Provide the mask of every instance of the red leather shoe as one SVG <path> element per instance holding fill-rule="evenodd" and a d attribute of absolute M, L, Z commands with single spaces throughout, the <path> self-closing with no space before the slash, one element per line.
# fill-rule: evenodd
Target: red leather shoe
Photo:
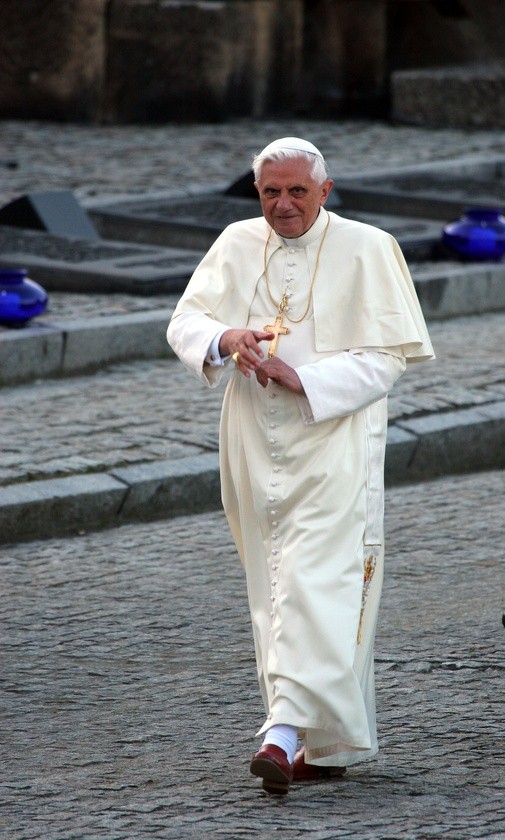
<path fill-rule="evenodd" d="M 278 746 L 272 744 L 268 744 L 261 747 L 259 751 L 254 755 L 250 767 L 250 772 L 254 775 L 263 779 L 262 787 L 267 792 L 272 794 L 283 795 L 287 794 L 293 777 L 293 764 L 289 763 L 286 753 Z"/>
<path fill-rule="evenodd" d="M 305 761 L 305 747 L 301 747 L 295 755 L 293 767 L 293 782 L 315 781 L 326 778 L 330 778 L 342 776 L 346 772 L 346 767 L 327 767 L 308 764 Z"/>

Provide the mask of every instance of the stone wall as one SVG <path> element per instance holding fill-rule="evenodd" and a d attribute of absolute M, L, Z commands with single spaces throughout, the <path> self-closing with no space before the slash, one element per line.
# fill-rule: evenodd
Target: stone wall
<path fill-rule="evenodd" d="M 192 0 L 155 3 L 150 0 L 122 0 L 112 3 L 108 39 L 108 81 L 105 110 L 108 119 L 114 121 L 220 120 L 229 115 L 261 116 L 274 110 L 289 113 L 295 109 L 301 80 L 303 21 L 303 0 L 238 0 L 215 2 Z"/>
<path fill-rule="evenodd" d="M 505 5 L 503 0 L 388 0 L 388 37 L 387 58 L 389 71 L 490 61 L 503 59 L 505 54 Z"/>
<path fill-rule="evenodd" d="M 103 90 L 105 55 L 105 33 L 107 0 L 3 0 L 0 4 L 0 117 L 47 118 L 74 120 L 95 120 L 99 115 Z"/>
<path fill-rule="evenodd" d="M 320 113 L 333 115 L 343 113 L 363 112 L 372 113 L 382 106 L 386 88 L 385 61 L 387 41 L 385 0 L 313 0 L 306 3 L 304 50 L 304 108 L 307 113 L 315 110 Z"/>
<path fill-rule="evenodd" d="M 404 3 L 391 1 L 390 5 L 388 59 L 390 71 L 390 115 L 396 120 L 426 126 L 466 128 L 478 127 L 501 128 L 505 127 L 505 9 L 503 0 L 460 0 Z"/>
<path fill-rule="evenodd" d="M 217 121 L 236 116 L 266 117 L 301 114 L 307 116 L 389 115 L 391 78 L 396 71 L 460 65 L 502 58 L 505 53 L 504 0 L 71 0 L 1 0 L 0 5 L 0 117 L 10 117 L 125 122 Z"/>
<path fill-rule="evenodd" d="M 398 121 L 434 127 L 475 128 L 505 128 L 505 63 L 494 63 L 395 71 L 391 80 L 392 98 L 391 116 Z"/>

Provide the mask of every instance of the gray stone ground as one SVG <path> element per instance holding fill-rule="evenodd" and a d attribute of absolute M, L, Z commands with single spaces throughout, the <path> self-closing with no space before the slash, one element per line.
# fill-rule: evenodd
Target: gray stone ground
<path fill-rule="evenodd" d="M 432 129 L 363 121 L 315 121 L 304 119 L 258 121 L 246 119 L 218 125 L 190 125 L 97 127 L 9 121 L 0 122 L 0 161 L 17 161 L 18 168 L 3 167 L 0 189 L 0 204 L 6 203 L 22 194 L 39 190 L 70 189 L 81 199 L 191 188 L 231 182 L 249 170 L 252 156 L 277 137 L 294 135 L 306 137 L 320 147 L 333 174 L 351 174 L 367 168 L 381 171 L 386 168 L 477 155 L 502 155 L 504 150 L 504 130 L 482 130 Z"/>
<path fill-rule="evenodd" d="M 3 595 L 0 604 L 2 631 L 2 752 L 6 759 L 1 777 L 3 827 L 0 836 L 10 840 L 56 840 L 161 838 L 275 838 L 418 840 L 426 838 L 503 838 L 505 831 L 503 704 L 503 648 L 502 603 L 499 583 L 503 538 L 503 476 L 500 472 L 449 478 L 387 491 L 388 561 L 377 647 L 377 693 L 381 752 L 378 759 L 350 769 L 343 780 L 293 788 L 285 802 L 266 797 L 247 769 L 262 715 L 256 684 L 243 577 L 221 512 L 133 526 L 77 537 L 0 548 Z"/>
<path fill-rule="evenodd" d="M 353 769 L 339 782 L 294 787 L 285 802 L 264 796 L 247 768 L 262 717 L 256 682 L 243 579 L 221 512 L 211 513 L 52 540 L 0 546 L 1 721 L 0 728 L 0 837 L 4 840 L 110 840 L 213 838 L 400 840 L 502 838 L 505 834 L 503 703 L 503 474 L 498 470 L 387 490 L 388 563 L 377 648 L 377 693 L 381 751 L 378 759 Z M 18 160 L 19 167 L 1 169 L 0 204 L 33 190 L 73 189 L 81 199 L 207 184 L 229 181 L 248 169 L 250 156 L 275 136 L 304 134 L 323 148 L 334 171 L 347 172 L 475 154 L 503 154 L 504 132 L 426 130 L 371 123 L 243 122 L 222 126 L 104 128 L 9 122 L 0 123 L 0 161 Z M 215 447 L 219 396 L 197 388 L 170 359 L 113 366 L 89 375 L 1 389 L 2 484 L 110 468 L 114 464 L 176 457 Z M 431 324 L 439 362 L 421 366 L 401 381 L 391 401 L 391 420 L 504 399 L 503 342 L 505 316 L 498 314 Z M 54 295 L 53 306 L 67 318 L 137 306 L 129 298 Z"/>

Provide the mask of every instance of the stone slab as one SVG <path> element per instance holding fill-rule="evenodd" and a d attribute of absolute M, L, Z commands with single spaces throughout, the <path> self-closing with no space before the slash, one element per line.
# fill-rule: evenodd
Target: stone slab
<path fill-rule="evenodd" d="M 380 173 L 376 171 L 335 179 L 335 186 L 345 206 L 358 210 L 375 213 L 379 212 L 420 218 L 439 219 L 447 222 L 459 217 L 468 206 L 488 206 L 505 208 L 505 157 L 472 157 L 394 169 Z"/>
<path fill-rule="evenodd" d="M 39 481 L 0 488 L 0 543 L 19 542 L 73 533 L 90 528 L 95 529 L 109 525 L 115 518 L 127 491 L 125 484 L 106 474 L 92 474 Z"/>
<path fill-rule="evenodd" d="M 67 237 L 74 237 L 89 240 L 99 240 L 99 235 L 90 221 L 86 212 L 77 201 L 72 191 L 68 190 L 47 190 L 38 192 L 31 192 L 17 198 L 0 208 L 0 225 L 11 226 L 18 228 L 45 231 L 52 234 Z"/>
<path fill-rule="evenodd" d="M 417 439 L 415 435 L 397 426 L 389 425 L 387 433 L 387 442 L 385 464 L 385 481 L 386 485 L 397 483 L 403 480 L 407 480 L 409 476 L 409 467 L 415 452 L 417 444 Z"/>
<path fill-rule="evenodd" d="M 0 386 L 46 377 L 80 373 L 92 370 L 108 364 L 131 359 L 156 358 L 174 355 L 166 340 L 166 330 L 173 308 L 156 311 L 150 310 L 119 315 L 64 321 L 47 326 L 35 323 L 18 330 L 0 330 Z"/>
<path fill-rule="evenodd" d="M 171 193 L 127 201 L 116 202 L 88 209 L 89 214 L 100 233 L 111 240 L 131 241 L 161 245 L 207 250 L 226 226 L 230 223 L 255 217 L 261 215 L 260 200 L 226 195 L 219 189 L 196 191 L 188 196 L 175 196 Z"/>
<path fill-rule="evenodd" d="M 201 257 L 201 253 L 185 250 L 180 247 L 169 248 L 116 242 L 88 240 L 53 235 L 37 231 L 30 231 L 2 225 L 0 229 L 0 265 L 26 268 L 33 279 L 40 283 L 48 290 L 107 292 L 124 292 L 147 295 L 163 292 L 182 292 Z"/>
<path fill-rule="evenodd" d="M 173 355 L 166 339 L 166 330 L 173 310 L 162 310 L 158 312 L 148 311 L 119 316 L 100 317 L 78 321 L 71 321 L 60 324 L 65 338 L 65 344 L 62 365 L 62 374 L 70 374 L 95 369 L 101 365 L 131 359 L 152 358 Z"/>
<path fill-rule="evenodd" d="M 61 370 L 63 354 L 64 338 L 62 331 L 52 326 L 41 326 L 34 324 L 28 328 L 0 331 L 0 385 L 8 384 L 56 375 Z"/>
<path fill-rule="evenodd" d="M 410 264 L 410 268 L 420 303 L 426 319 L 440 319 L 470 315 L 493 311 L 505 311 L 505 263 L 446 263 L 442 261 L 438 263 L 422 264 Z"/>
<path fill-rule="evenodd" d="M 452 473 L 501 468 L 505 466 L 505 401 L 490 405 L 439 413 L 398 422 L 398 426 L 416 437 L 418 442 L 409 469 L 410 480 L 431 478 Z"/>
<path fill-rule="evenodd" d="M 233 222 L 256 217 L 262 214 L 258 199 L 227 194 L 224 188 L 210 190 L 195 191 L 190 195 L 158 194 L 137 199 L 128 199 L 117 202 L 88 204 L 88 213 L 102 235 L 109 240 L 132 241 L 207 250 L 226 226 Z M 388 215 L 377 210 L 373 213 L 356 211 L 350 206 L 343 206 L 339 192 L 332 192 L 326 207 L 340 215 L 380 227 L 394 235 L 409 255 L 427 256 L 441 236 L 439 221 Z"/>
<path fill-rule="evenodd" d="M 479 415 L 486 419 L 486 421 L 495 421 L 501 425 L 501 424 L 505 422 L 505 401 L 499 401 L 501 402 L 483 404 L 479 406 L 477 410 Z"/>
<path fill-rule="evenodd" d="M 220 507 L 221 501 L 218 452 L 191 457 L 123 468 L 111 472 L 113 476 L 128 485 L 130 489 L 120 513 L 121 519 L 148 519 L 194 513 Z"/>

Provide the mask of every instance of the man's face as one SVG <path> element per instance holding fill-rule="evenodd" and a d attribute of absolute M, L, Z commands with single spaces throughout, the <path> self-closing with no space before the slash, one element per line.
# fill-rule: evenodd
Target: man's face
<path fill-rule="evenodd" d="M 319 184 L 310 176 L 311 164 L 302 158 L 291 158 L 282 162 L 274 162 L 268 161 L 264 163 L 259 180 L 254 184 L 258 190 L 263 214 L 274 231 L 284 238 L 295 238 L 300 236 L 312 226 L 318 215 L 320 206 L 325 204 L 333 184 L 333 180 L 327 179 L 323 184 Z"/>

